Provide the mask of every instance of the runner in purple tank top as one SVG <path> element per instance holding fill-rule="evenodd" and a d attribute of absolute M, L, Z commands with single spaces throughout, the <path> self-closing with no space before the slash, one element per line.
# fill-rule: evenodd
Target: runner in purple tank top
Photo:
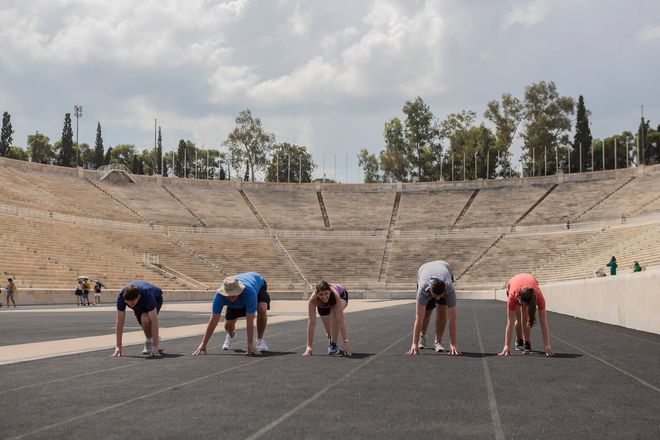
<path fill-rule="evenodd" d="M 351 353 L 344 316 L 344 311 L 348 302 L 348 291 L 340 284 L 322 281 L 317 284 L 315 291 L 309 298 L 308 307 L 307 346 L 303 356 L 311 356 L 316 320 L 316 313 L 317 311 L 323 323 L 329 343 L 328 350 L 328 355 L 336 355 L 340 353 L 337 343 L 337 341 L 341 332 L 343 354 L 351 357 Z"/>

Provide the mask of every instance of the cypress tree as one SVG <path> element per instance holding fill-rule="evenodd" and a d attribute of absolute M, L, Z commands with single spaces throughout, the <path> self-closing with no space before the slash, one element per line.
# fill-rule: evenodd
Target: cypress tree
<path fill-rule="evenodd" d="M 156 174 L 160 174 L 162 173 L 166 178 L 166 174 L 164 170 L 161 170 L 162 164 L 163 163 L 162 156 L 162 139 L 161 128 L 159 125 L 158 130 L 157 144 L 156 153 L 156 164 L 155 168 L 156 170 Z"/>
<path fill-rule="evenodd" d="M 638 159 L 638 163 L 645 165 L 650 164 L 650 160 L 651 156 L 650 151 L 650 146 L 648 140 L 648 133 L 650 126 L 650 120 L 646 120 L 642 117 L 639 125 L 637 134 L 640 143 L 641 151 L 641 158 Z"/>
<path fill-rule="evenodd" d="M 97 129 L 95 145 L 94 154 L 94 164 L 95 168 L 99 168 L 104 162 L 104 151 L 102 133 L 100 122 L 97 122 Z"/>
<path fill-rule="evenodd" d="M 179 142 L 177 152 L 177 156 L 175 159 L 175 164 L 174 175 L 180 177 L 184 177 L 184 160 L 186 148 L 186 143 L 182 138 Z"/>
<path fill-rule="evenodd" d="M 58 156 L 58 164 L 64 166 L 70 167 L 74 165 L 75 158 L 73 152 L 73 134 L 71 124 L 70 112 L 65 114 L 65 119 L 62 133 L 60 150 Z"/>
<path fill-rule="evenodd" d="M 10 120 L 10 114 L 6 110 L 3 114 L 1 134 L 0 135 L 0 156 L 5 156 L 8 152 L 9 147 L 10 147 L 13 140 L 12 135 L 14 132 Z"/>
<path fill-rule="evenodd" d="M 585 107 L 583 96 L 580 94 L 578 101 L 577 109 L 576 128 L 571 156 L 571 172 L 580 172 L 580 143 L 582 147 L 582 171 L 592 170 L 591 157 L 590 151 L 592 140 L 588 117 L 589 113 Z"/>

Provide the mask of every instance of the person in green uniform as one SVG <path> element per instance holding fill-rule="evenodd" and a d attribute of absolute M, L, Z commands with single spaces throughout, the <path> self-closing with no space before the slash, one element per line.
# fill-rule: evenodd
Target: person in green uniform
<path fill-rule="evenodd" d="M 612 276 L 616 275 L 616 270 L 618 266 L 615 256 L 612 256 L 612 257 L 609 263 L 607 263 L 607 266 L 610 267 L 610 275 Z"/>

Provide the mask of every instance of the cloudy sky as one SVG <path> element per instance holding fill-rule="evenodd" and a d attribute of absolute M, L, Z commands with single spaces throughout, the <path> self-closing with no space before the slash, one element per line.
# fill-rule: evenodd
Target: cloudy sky
<path fill-rule="evenodd" d="M 409 0 L 231 0 L 0 0 L 0 110 L 11 113 L 15 145 L 25 146 L 27 135 L 39 130 L 55 141 L 61 134 L 64 115 L 78 103 L 85 109 L 80 124 L 80 142 L 94 143 L 97 120 L 102 125 L 105 147 L 123 143 L 135 144 L 139 149 L 153 147 L 154 117 L 162 127 L 164 148 L 169 151 L 183 138 L 208 147 L 219 147 L 234 125 L 234 117 L 247 107 L 279 141 L 305 145 L 314 156 L 322 174 L 324 159 L 326 176 L 338 179 L 351 182 L 357 179 L 357 153 L 362 146 L 373 152 L 381 151 L 383 124 L 394 116 L 400 116 L 404 102 L 420 95 L 439 119 L 462 110 L 475 110 L 481 118 L 487 102 L 509 92 L 521 98 L 526 85 L 542 80 L 555 82 L 561 95 L 584 95 L 595 138 L 638 127 L 641 104 L 654 127 L 660 123 L 660 3 L 656 0 L 617 1 L 613 0 Z"/>

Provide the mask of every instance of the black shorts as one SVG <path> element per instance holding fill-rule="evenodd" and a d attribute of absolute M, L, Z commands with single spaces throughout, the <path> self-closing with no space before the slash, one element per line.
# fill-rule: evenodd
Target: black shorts
<path fill-rule="evenodd" d="M 437 299 L 433 298 L 428 301 L 426 305 L 426 310 L 431 310 L 435 309 L 437 304 L 443 305 L 447 305 L 446 299 L 444 295 L 441 299 Z"/>
<path fill-rule="evenodd" d="M 139 324 L 141 325 L 141 317 L 142 313 L 148 313 L 148 311 L 141 309 L 138 310 L 134 309 L 134 313 Z M 154 298 L 156 299 L 156 309 L 158 315 L 163 303 L 163 299 L 162 296 Z"/>
<path fill-rule="evenodd" d="M 320 317 L 321 316 L 325 316 L 329 315 L 331 311 L 331 307 L 325 307 L 321 308 L 317 307 L 317 311 Z M 340 299 L 341 299 L 345 300 L 348 304 L 348 292 L 349 291 L 345 290 L 339 295 Z"/>
<path fill-rule="evenodd" d="M 82 291 L 80 290 L 76 290 L 75 293 L 76 296 L 82 296 Z"/>
<path fill-rule="evenodd" d="M 239 318 L 245 317 L 247 313 L 246 311 L 246 307 L 234 308 L 227 307 L 227 310 L 225 316 L 225 321 L 230 321 L 235 320 Z M 267 303 L 267 310 L 270 310 L 270 303 L 271 299 L 269 294 L 267 290 L 267 285 L 265 281 L 258 294 L 257 299 L 257 303 Z"/>

